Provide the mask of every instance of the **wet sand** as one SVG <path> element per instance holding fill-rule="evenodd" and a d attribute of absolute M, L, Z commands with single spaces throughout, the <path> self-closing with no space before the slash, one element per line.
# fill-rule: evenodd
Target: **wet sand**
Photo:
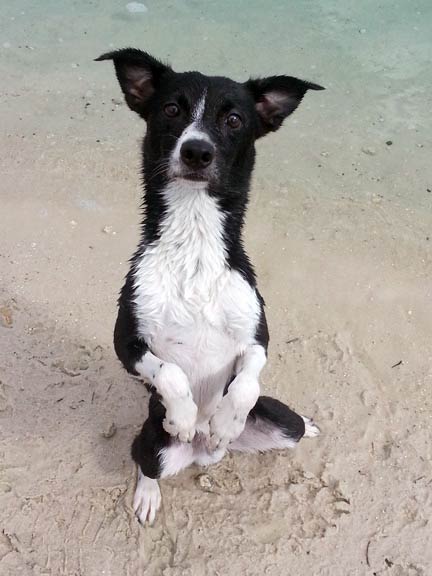
<path fill-rule="evenodd" d="M 380 4 L 267 2 L 145 2 L 146 12 L 131 13 L 122 2 L 4 3 L 0 25 L 1 127 L 0 168 L 0 573 L 6 576 L 201 575 L 427 576 L 432 573 L 432 471 L 431 466 L 432 294 L 431 43 L 429 2 Z M 145 126 L 125 108 L 111 66 L 91 60 L 111 47 L 138 46 L 172 62 L 175 67 L 246 79 L 248 75 L 286 73 L 323 84 L 327 91 L 310 94 L 282 130 L 260 142 L 246 232 L 247 247 L 257 269 L 260 289 L 266 299 L 271 338 L 269 363 L 263 378 L 263 389 L 316 419 L 323 431 L 321 438 L 304 441 L 296 451 L 253 456 L 233 456 L 204 471 L 194 468 L 162 483 L 163 507 L 154 528 L 140 528 L 130 508 L 135 483 L 129 447 L 146 414 L 146 390 L 121 369 L 111 345 L 117 294 L 139 234 L 139 142 Z"/>

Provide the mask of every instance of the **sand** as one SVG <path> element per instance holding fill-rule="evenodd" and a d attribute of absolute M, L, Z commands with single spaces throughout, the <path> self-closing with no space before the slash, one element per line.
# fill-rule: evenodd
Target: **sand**
<path fill-rule="evenodd" d="M 432 478 L 431 461 L 432 297 L 431 42 L 431 3 L 427 0 L 412 2 L 251 2 L 145 1 L 146 11 L 130 13 L 126 1 L 18 2 L 2 2 L 0 28 L 1 105 L 0 198 L 0 570 L 1 576 L 199 575 L 429 576 L 432 572 Z M 269 363 L 263 378 L 263 389 L 318 421 L 323 436 L 302 442 L 296 451 L 253 456 L 233 456 L 204 471 L 194 468 L 162 483 L 163 506 L 154 528 L 141 528 L 130 509 L 135 477 L 128 449 L 146 414 L 146 392 L 141 384 L 127 376 L 116 359 L 111 344 L 117 294 L 139 234 L 139 141 L 145 127 L 124 107 L 111 65 L 91 62 L 108 48 L 138 46 L 174 63 L 177 69 L 194 68 L 244 79 L 250 74 L 290 73 L 325 85 L 327 91 L 310 94 L 282 131 L 260 142 L 247 226 L 247 246 L 257 269 L 260 288 L 266 300 L 271 339 Z"/>

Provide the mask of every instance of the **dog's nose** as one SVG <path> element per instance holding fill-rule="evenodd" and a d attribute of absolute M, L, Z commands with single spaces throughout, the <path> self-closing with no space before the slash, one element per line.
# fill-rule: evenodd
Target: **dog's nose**
<path fill-rule="evenodd" d="M 180 150 L 180 155 L 183 162 L 189 167 L 195 169 L 205 168 L 211 164 L 214 156 L 214 148 L 212 144 L 202 139 L 192 139 L 183 143 Z"/>

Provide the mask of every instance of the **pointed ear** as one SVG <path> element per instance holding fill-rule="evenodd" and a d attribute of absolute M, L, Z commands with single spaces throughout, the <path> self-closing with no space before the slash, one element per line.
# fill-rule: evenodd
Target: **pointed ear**
<path fill-rule="evenodd" d="M 288 76 L 273 76 L 268 78 L 258 79 L 251 79 L 245 83 L 245 87 L 252 93 L 259 119 L 259 125 L 257 137 L 261 137 L 271 131 L 276 131 L 282 124 L 285 118 L 293 112 L 300 103 L 307 90 L 323 90 L 324 88 L 316 84 Z"/>
<path fill-rule="evenodd" d="M 157 89 L 162 76 L 168 72 L 173 72 L 169 66 L 162 63 L 145 52 L 135 49 L 127 48 L 107 53 L 106 53 L 95 59 L 94 61 L 113 60 L 116 72 L 116 74 L 127 103 L 130 108 L 144 118 L 146 118 L 146 110 L 148 101 Z"/>

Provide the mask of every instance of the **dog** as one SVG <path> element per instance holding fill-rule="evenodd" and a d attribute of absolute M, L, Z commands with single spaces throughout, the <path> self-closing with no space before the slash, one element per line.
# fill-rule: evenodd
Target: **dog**
<path fill-rule="evenodd" d="M 240 83 L 225 77 L 210 77 L 197 72 L 177 73 L 168 65 L 140 50 L 129 48 L 102 54 L 96 61 L 112 60 L 128 107 L 146 121 L 147 127 L 142 149 L 144 188 L 142 234 L 118 301 L 118 315 L 114 331 L 114 345 L 117 356 L 128 372 L 144 381 L 150 392 L 149 415 L 132 446 L 132 456 L 138 467 L 138 477 L 133 506 L 140 523 L 153 522 L 161 501 L 158 479 L 173 475 L 193 463 L 203 466 L 218 462 L 228 450 L 254 452 L 292 447 L 304 436 L 316 436 L 320 431 L 312 420 L 299 415 L 278 400 L 260 394 L 259 375 L 266 362 L 269 337 L 263 299 L 258 291 L 254 269 L 243 247 L 242 232 L 255 156 L 255 140 L 280 128 L 283 122 L 297 107 L 308 90 L 323 90 L 321 86 L 289 76 L 275 76 L 253 79 Z"/>

